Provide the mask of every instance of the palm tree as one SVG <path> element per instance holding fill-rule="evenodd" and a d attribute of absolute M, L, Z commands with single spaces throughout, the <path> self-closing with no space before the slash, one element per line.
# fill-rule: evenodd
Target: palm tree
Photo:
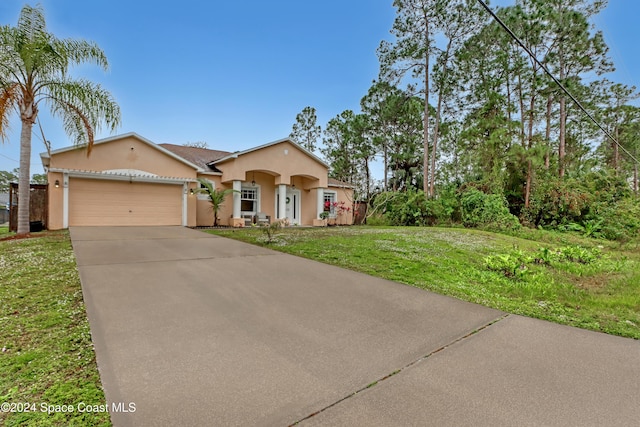
<path fill-rule="evenodd" d="M 223 206 L 223 203 L 227 195 L 239 191 L 231 189 L 214 189 L 212 183 L 207 180 L 199 178 L 198 180 L 203 187 L 197 190 L 198 193 L 207 194 L 209 202 L 213 211 L 214 220 L 213 225 L 215 228 L 218 224 L 218 213 Z"/>
<path fill-rule="evenodd" d="M 53 116 L 61 119 L 67 134 L 79 145 L 86 145 L 89 156 L 94 140 L 95 131 L 99 131 L 103 122 L 113 131 L 120 125 L 120 109 L 111 94 L 99 85 L 83 79 L 73 79 L 68 74 L 69 66 L 91 62 L 106 71 L 109 66 L 105 54 L 95 43 L 76 39 L 59 39 L 47 32 L 43 9 L 39 6 L 33 7 L 26 5 L 21 10 L 16 27 L 0 26 L 0 140 L 6 141 L 10 114 L 15 110 L 19 115 L 22 126 L 20 138 L 20 159 L 18 221 L 18 234 L 29 233 L 29 184 L 32 128 L 36 121 L 40 106 L 44 103 L 49 107 Z"/>

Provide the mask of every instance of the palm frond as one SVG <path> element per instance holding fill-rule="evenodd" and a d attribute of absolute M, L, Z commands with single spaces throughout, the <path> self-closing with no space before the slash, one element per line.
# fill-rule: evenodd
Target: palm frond
<path fill-rule="evenodd" d="M 17 100 L 19 96 L 19 85 L 14 83 L 15 84 L 0 84 L 0 141 L 4 142 L 7 136 L 7 132 L 9 128 L 9 118 L 11 110 L 16 108 Z"/>
<path fill-rule="evenodd" d="M 50 81 L 43 88 L 47 94 L 46 99 L 51 109 L 52 114 L 62 119 L 65 130 L 73 139 L 76 145 L 87 145 L 89 155 L 92 147 L 94 134 L 101 131 L 102 125 L 106 124 L 110 131 L 115 131 L 119 125 L 121 120 L 120 109 L 112 95 L 98 84 L 83 79 L 75 80 Z"/>
<path fill-rule="evenodd" d="M 196 193 L 205 194 L 208 196 L 208 200 L 211 205 L 214 217 L 214 221 L 213 225 L 217 227 L 217 215 L 219 211 L 223 206 L 224 201 L 227 195 L 239 191 L 231 189 L 214 189 L 212 183 L 206 179 L 198 178 L 199 183 L 205 188 L 196 189 Z"/>
<path fill-rule="evenodd" d="M 46 28 L 46 23 L 43 8 L 39 5 L 33 7 L 29 5 L 25 5 L 21 10 L 18 21 L 17 28 L 23 39 L 24 43 L 32 42 L 39 39 L 47 33 Z"/>
<path fill-rule="evenodd" d="M 105 71 L 109 69 L 108 61 L 105 53 L 95 42 L 78 39 L 63 39 L 61 40 L 56 40 L 54 44 L 58 52 L 64 52 L 66 57 L 70 63 L 75 64 L 85 64 L 85 63 L 97 65 Z"/>

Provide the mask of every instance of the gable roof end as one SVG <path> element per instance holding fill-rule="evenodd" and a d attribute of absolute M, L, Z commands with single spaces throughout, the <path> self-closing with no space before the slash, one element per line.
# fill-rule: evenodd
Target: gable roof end
<path fill-rule="evenodd" d="M 216 160 L 207 164 L 210 166 L 215 165 L 229 160 L 238 158 L 240 156 L 259 150 L 285 142 L 288 142 L 295 147 L 302 151 L 302 152 L 327 168 L 330 166 L 310 151 L 301 146 L 293 141 L 289 138 L 283 138 L 278 140 L 255 147 L 245 150 L 232 153 L 226 156 Z"/>
<path fill-rule="evenodd" d="M 133 132 L 123 134 L 94 141 L 94 146 L 108 143 L 114 141 L 130 137 L 138 140 L 182 163 L 195 169 L 200 172 L 204 171 L 201 167 L 155 143 Z M 49 153 L 41 153 L 40 156 L 44 166 L 48 167 L 50 156 L 57 154 L 75 150 L 83 149 L 85 147 L 81 145 L 82 146 L 74 146 L 66 147 L 54 150 Z"/>

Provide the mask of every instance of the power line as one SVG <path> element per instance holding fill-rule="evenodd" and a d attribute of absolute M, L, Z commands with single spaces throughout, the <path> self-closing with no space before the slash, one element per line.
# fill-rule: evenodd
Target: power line
<path fill-rule="evenodd" d="M 3 157 L 14 162 L 19 163 L 19 161 L 9 157 L 2 154 L 0 154 L 0 157 Z"/>
<path fill-rule="evenodd" d="M 565 94 L 569 96 L 574 103 L 581 109 L 594 124 L 603 131 L 606 136 L 610 139 L 625 153 L 639 165 L 640 161 L 637 159 L 612 136 L 583 106 L 575 97 L 549 70 L 530 50 L 515 34 L 487 5 L 483 0 L 477 0 L 483 7 L 496 21 L 544 71 L 556 84 Z"/>

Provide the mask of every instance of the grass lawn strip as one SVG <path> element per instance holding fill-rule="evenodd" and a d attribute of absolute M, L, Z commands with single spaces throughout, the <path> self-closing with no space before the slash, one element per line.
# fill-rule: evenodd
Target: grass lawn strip
<path fill-rule="evenodd" d="M 226 230 L 210 230 L 215 234 L 232 238 L 343 267 L 513 313 L 640 340 L 640 254 L 637 243 L 620 244 L 562 233 L 553 233 L 529 230 L 520 237 L 466 229 L 399 227 L 336 227 L 312 229 L 290 228 L 280 230 L 268 246 L 260 229 Z M 492 269 L 492 261 L 499 257 L 506 258 L 507 264 L 516 262 L 510 270 Z"/>
<path fill-rule="evenodd" d="M 79 413 L 76 407 L 82 402 L 87 405 L 105 405 L 105 399 L 98 372 L 75 260 L 67 232 L 34 233 L 36 238 L 0 241 L 0 372 L 0 403 L 33 404 L 30 411 L 0 413 L 0 424 L 7 426 L 35 425 L 40 426 L 111 426 L 109 412 Z M 73 405 L 76 410 L 72 413 L 57 412 L 49 414 L 41 410 L 51 405 Z"/>

